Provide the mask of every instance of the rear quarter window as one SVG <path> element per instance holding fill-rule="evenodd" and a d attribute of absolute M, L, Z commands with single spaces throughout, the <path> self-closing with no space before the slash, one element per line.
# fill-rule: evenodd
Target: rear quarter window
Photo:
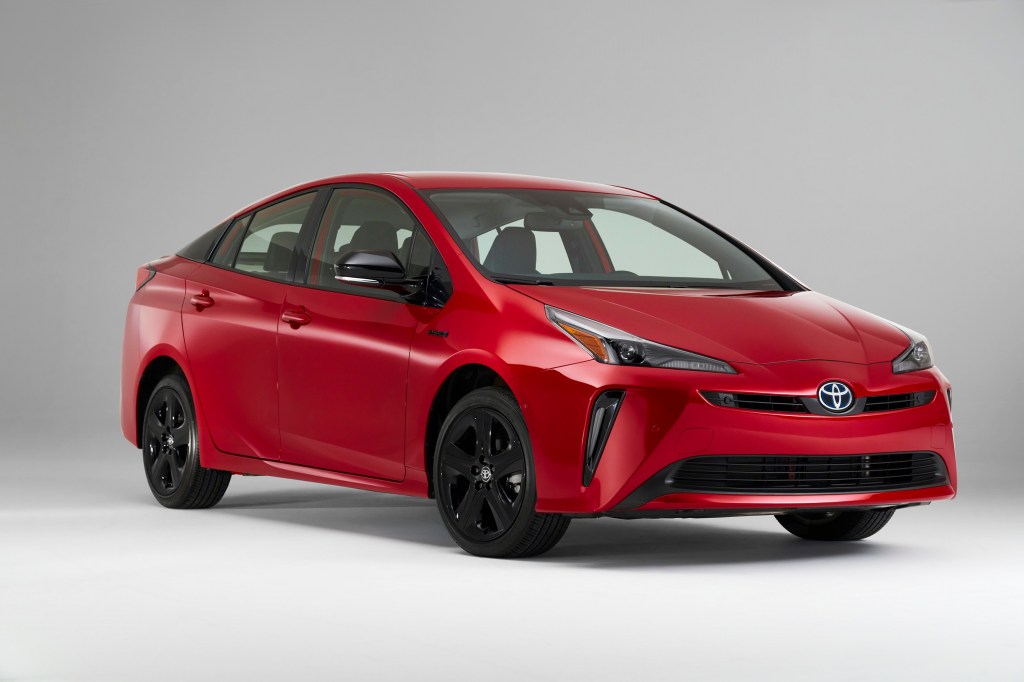
<path fill-rule="evenodd" d="M 210 257 L 228 226 L 227 221 L 210 230 L 177 252 L 176 256 L 199 262 L 206 262 Z"/>

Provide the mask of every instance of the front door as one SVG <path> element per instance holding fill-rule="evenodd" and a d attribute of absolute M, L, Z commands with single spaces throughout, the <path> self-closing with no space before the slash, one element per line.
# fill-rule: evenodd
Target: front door
<path fill-rule="evenodd" d="M 411 342 L 417 327 L 436 313 L 438 309 L 415 303 L 395 293 L 336 281 L 332 265 L 347 251 L 392 251 L 405 266 L 407 275 L 427 274 L 433 246 L 407 209 L 382 191 L 350 187 L 334 189 L 315 238 L 305 286 L 288 286 L 284 315 L 293 321 L 279 325 L 279 371 L 282 459 L 292 463 L 381 479 L 402 480 L 405 474 L 406 389 Z M 426 252 L 427 266 L 418 265 Z"/>

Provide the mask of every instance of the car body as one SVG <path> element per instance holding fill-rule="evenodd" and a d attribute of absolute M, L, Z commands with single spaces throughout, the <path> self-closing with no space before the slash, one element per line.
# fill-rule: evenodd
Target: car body
<path fill-rule="evenodd" d="M 549 518 L 609 515 L 626 517 L 820 514 L 887 510 L 952 498 L 957 492 L 949 381 L 931 364 L 928 343 L 913 332 L 811 290 L 752 250 L 697 218 L 648 194 L 620 187 L 514 175 L 438 173 L 372 173 L 328 178 L 289 189 L 235 213 L 180 253 L 142 266 L 127 316 L 123 356 L 121 421 L 125 437 L 138 447 L 166 453 L 173 428 L 153 423 L 163 440 L 145 439 L 147 404 L 160 380 L 173 372 L 181 378 L 178 403 L 193 403 L 195 466 L 219 472 L 268 475 L 418 496 L 435 496 L 441 434 L 454 407 L 476 390 L 501 389 L 487 413 L 502 418 L 509 440 L 527 443 L 526 464 L 506 490 L 531 489 L 514 513 Z M 490 490 L 492 467 L 475 465 L 458 485 Z M 660 267 L 683 275 L 639 274 L 647 263 L 679 248 Z M 523 551 L 479 549 L 468 540 L 459 544 L 476 553 L 515 557 Z M 611 256 L 635 265 L 617 270 Z"/>

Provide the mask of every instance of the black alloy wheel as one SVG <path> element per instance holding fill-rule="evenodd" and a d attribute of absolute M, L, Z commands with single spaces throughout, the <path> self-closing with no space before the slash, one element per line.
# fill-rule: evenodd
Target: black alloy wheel
<path fill-rule="evenodd" d="M 230 481 L 231 473 L 202 467 L 199 462 L 198 437 L 194 408 L 186 382 L 181 376 L 174 374 L 163 378 L 152 391 L 142 416 L 141 446 L 146 477 L 153 495 L 162 505 L 172 508 L 206 508 L 215 505 L 223 496 Z"/>
<path fill-rule="evenodd" d="M 165 386 L 154 393 L 146 415 L 144 446 L 149 481 L 155 492 L 162 495 L 169 495 L 177 490 L 183 479 L 190 452 L 196 441 L 192 421 L 187 413 L 177 392 L 171 386 Z"/>
<path fill-rule="evenodd" d="M 561 538 L 570 521 L 567 517 L 551 514 L 539 514 L 534 511 L 536 496 L 531 450 L 524 421 L 515 399 L 508 390 L 489 387 L 472 392 L 457 403 L 442 426 L 435 454 L 434 477 L 437 501 L 443 519 L 454 540 L 466 551 L 480 556 L 499 557 L 520 557 L 536 555 L 548 550 Z"/>
<path fill-rule="evenodd" d="M 493 409 L 486 407 L 475 407 L 463 413 L 446 434 L 440 491 L 453 514 L 460 531 L 475 541 L 485 541 L 498 537 L 511 527 L 522 506 L 523 496 L 522 486 L 526 471 L 525 458 L 522 445 L 509 421 Z"/>

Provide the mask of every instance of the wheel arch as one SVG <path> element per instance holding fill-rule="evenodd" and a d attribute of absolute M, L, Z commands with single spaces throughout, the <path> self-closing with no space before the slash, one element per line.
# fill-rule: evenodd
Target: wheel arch
<path fill-rule="evenodd" d="M 442 423 L 456 403 L 471 392 L 478 389 L 492 386 L 507 388 L 515 397 L 515 392 L 509 383 L 499 371 L 488 365 L 477 362 L 468 362 L 451 370 L 435 392 L 428 412 L 426 430 L 423 445 L 423 459 L 428 488 L 428 497 L 434 498 L 433 473 L 434 454 Z"/>
<path fill-rule="evenodd" d="M 172 373 L 179 373 L 184 377 L 184 371 L 179 363 L 169 355 L 161 354 L 150 359 L 148 363 L 143 370 L 136 384 L 135 407 L 134 413 L 135 417 L 135 441 L 137 448 L 142 446 L 142 436 L 141 432 L 143 421 L 143 413 L 150 394 L 160 380 Z"/>
<path fill-rule="evenodd" d="M 125 429 L 126 433 L 134 435 L 136 447 L 141 447 L 141 416 L 150 393 L 160 379 L 169 373 L 176 372 L 182 376 L 189 389 L 196 413 L 197 425 L 200 429 L 201 442 L 206 430 L 202 407 L 186 357 L 178 348 L 169 344 L 158 344 L 150 349 L 139 364 L 140 370 L 133 385 L 135 392 L 126 408 L 130 410 L 130 416 L 135 422 Z"/>

